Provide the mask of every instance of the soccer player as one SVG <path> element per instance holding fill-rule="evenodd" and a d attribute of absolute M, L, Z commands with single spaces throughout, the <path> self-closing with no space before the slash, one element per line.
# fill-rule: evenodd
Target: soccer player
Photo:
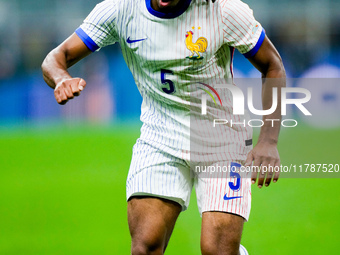
<path fill-rule="evenodd" d="M 235 47 L 262 73 L 263 81 L 262 101 L 264 110 L 272 107 L 272 89 L 285 86 L 285 72 L 280 56 L 266 35 L 260 23 L 256 21 L 250 8 L 239 0 L 219 0 L 214 3 L 203 0 L 106 0 L 96 6 L 83 23 L 70 37 L 49 53 L 42 65 L 44 79 L 53 90 L 58 104 L 64 104 L 82 91 L 87 84 L 83 79 L 71 77 L 67 69 L 78 61 L 103 47 L 119 42 L 126 62 L 134 77 L 137 86 L 143 98 L 141 117 L 143 124 L 140 137 L 135 144 L 127 182 L 128 220 L 132 241 L 132 254 L 164 254 L 178 215 L 187 208 L 192 188 L 195 184 L 199 209 L 202 216 L 201 243 L 202 254 L 248 254 L 244 247 L 240 245 L 243 223 L 248 220 L 250 209 L 250 185 L 257 182 L 259 187 L 268 186 L 272 179 L 275 183 L 280 176 L 272 171 L 264 172 L 254 172 L 250 178 L 240 179 L 240 174 L 233 171 L 230 175 L 217 178 L 198 177 L 191 174 L 191 167 L 202 162 L 214 167 L 219 162 L 238 169 L 243 165 L 266 166 L 278 166 L 280 162 L 277 146 L 280 125 L 276 122 L 266 121 L 261 130 L 258 142 L 252 150 L 250 127 L 224 125 L 223 132 L 216 143 L 206 140 L 204 135 L 196 135 L 194 141 L 212 143 L 205 151 L 213 156 L 207 160 L 196 158 L 196 163 L 190 156 L 192 146 L 188 147 L 192 134 L 190 129 L 191 113 L 190 106 L 194 105 L 189 98 L 196 95 L 199 99 L 204 90 L 192 85 L 200 80 L 232 80 L 232 60 Z M 273 113 L 263 117 L 264 120 L 281 119 L 280 106 Z M 213 110 L 210 103 L 207 115 L 200 116 L 203 120 L 212 116 Z M 223 148 L 223 153 L 211 153 L 210 148 Z M 232 112 L 232 105 L 224 105 L 226 112 Z M 200 83 L 209 88 L 214 91 L 214 84 Z M 238 120 L 235 116 L 228 115 L 231 119 Z"/>

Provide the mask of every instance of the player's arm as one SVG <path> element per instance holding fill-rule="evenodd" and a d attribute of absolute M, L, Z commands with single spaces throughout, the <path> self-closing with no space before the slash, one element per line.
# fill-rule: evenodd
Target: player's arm
<path fill-rule="evenodd" d="M 76 63 L 83 58 L 89 55 L 91 52 L 88 48 L 78 36 L 74 33 L 67 39 L 57 47 L 50 52 L 46 57 L 42 64 L 42 68 L 43 76 L 45 81 L 50 87 L 54 89 L 54 94 L 56 99 L 59 104 L 65 104 L 68 100 L 73 98 L 74 96 L 78 96 L 83 89 L 86 85 L 86 83 L 83 79 L 79 78 L 72 78 L 67 69 Z"/>
<path fill-rule="evenodd" d="M 272 94 L 273 88 L 278 88 L 278 100 L 277 109 L 272 114 L 263 116 L 264 125 L 261 129 L 257 145 L 254 148 L 248 155 L 246 165 L 250 166 L 252 162 L 254 162 L 253 166 L 273 166 L 271 167 L 280 166 L 280 159 L 277 146 L 281 122 L 281 88 L 285 86 L 286 82 L 285 78 L 286 78 L 284 67 L 280 56 L 274 46 L 266 36 L 256 55 L 248 59 L 262 74 L 263 81 L 262 90 L 262 104 L 264 110 L 272 108 Z M 268 187 L 273 177 L 273 182 L 277 181 L 279 177 L 279 172 L 267 171 L 267 175 L 265 178 L 265 173 L 261 170 L 258 180 L 258 185 L 261 189 L 263 183 Z M 258 173 L 253 172 L 252 177 L 252 183 L 256 183 Z"/>

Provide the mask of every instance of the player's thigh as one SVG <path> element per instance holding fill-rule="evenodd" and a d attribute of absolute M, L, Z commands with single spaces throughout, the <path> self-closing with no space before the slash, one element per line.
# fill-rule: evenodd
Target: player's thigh
<path fill-rule="evenodd" d="M 158 247 L 165 249 L 170 237 L 177 219 L 182 209 L 181 205 L 173 201 L 161 198 L 137 196 L 135 197 L 131 197 L 128 203 L 128 222 L 133 245 L 141 245 L 147 247 Z"/>
<path fill-rule="evenodd" d="M 241 236 L 244 222 L 249 216 L 251 198 L 250 185 L 251 187 L 250 179 L 246 173 L 242 173 L 241 164 L 231 160 L 229 161 L 217 162 L 213 163 L 207 162 L 206 164 L 209 170 L 198 174 L 197 178 L 195 182 L 198 205 L 202 218 L 202 225 L 201 244 L 202 254 L 224 254 L 228 255 L 235 254 L 239 254 Z"/>
<path fill-rule="evenodd" d="M 187 209 L 190 200 L 190 196 L 193 184 L 193 179 L 190 173 L 190 169 L 184 160 L 168 153 L 165 151 L 139 140 L 134 147 L 131 163 L 127 180 L 126 188 L 127 200 L 130 200 L 131 197 L 143 196 L 161 198 L 175 202 L 181 205 L 183 211 Z"/>
<path fill-rule="evenodd" d="M 221 212 L 204 212 L 202 215 L 201 247 L 203 254 L 238 254 L 245 219 L 241 216 L 229 213 Z"/>

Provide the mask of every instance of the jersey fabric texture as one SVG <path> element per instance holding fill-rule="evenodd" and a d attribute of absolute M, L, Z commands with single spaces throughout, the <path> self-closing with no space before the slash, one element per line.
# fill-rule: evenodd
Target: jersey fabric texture
<path fill-rule="evenodd" d="M 197 86 L 192 85 L 198 81 L 209 81 L 210 87 L 217 80 L 231 81 L 233 77 L 232 61 L 235 48 L 247 58 L 254 56 L 260 47 L 265 37 L 265 33 L 260 23 L 255 20 L 252 10 L 244 3 L 238 0 L 220 0 L 212 4 L 202 0 L 185 0 L 177 12 L 164 14 L 151 8 L 151 0 L 106 0 L 96 6 L 76 32 L 91 51 L 119 42 L 126 62 L 134 77 L 137 86 L 143 99 L 141 110 L 141 120 L 143 124 L 140 137 L 135 146 L 127 184 L 128 196 L 145 193 L 180 199 L 185 209 L 190 193 L 182 196 L 170 192 L 171 188 L 165 185 L 176 185 L 172 187 L 175 191 L 178 184 L 185 181 L 179 181 L 181 165 L 190 170 L 190 153 L 197 148 L 200 153 L 203 146 L 192 146 L 192 137 L 196 134 L 191 127 L 192 122 L 212 118 L 213 112 L 209 111 L 206 117 L 199 114 L 199 110 L 193 110 L 192 95 L 199 100 L 204 91 Z M 211 156 L 204 161 L 223 162 L 243 162 L 251 148 L 245 145 L 245 141 L 252 138 L 252 128 L 239 125 L 218 127 L 213 135 L 200 132 L 198 140 L 207 140 L 210 148 L 223 148 L 216 151 L 210 151 Z M 223 107 L 223 112 L 228 114 L 228 118 L 239 123 L 241 118 L 232 114 L 231 95 L 227 93 L 222 99 L 226 102 Z M 159 176 L 150 177 L 158 166 L 158 173 L 172 178 L 170 182 Z M 219 207 L 218 202 L 213 206 L 211 202 L 203 202 L 212 206 L 202 206 L 203 211 Z M 247 218 L 249 213 L 242 213 L 236 208 L 228 210 Z M 221 133 L 226 134 L 223 139 L 210 139 L 213 137 L 218 138 Z M 169 193 L 156 191 L 162 188 L 168 189 Z M 242 197 L 251 192 L 247 187 Z M 190 180 L 187 187 L 191 191 L 192 184 Z M 220 189 L 222 198 L 226 189 Z M 156 186 L 152 191 L 146 186 Z M 192 112 L 200 118 L 192 118 Z M 228 182 L 219 184 L 228 187 Z M 220 210 L 227 210 L 222 205 Z M 245 203 L 249 203 L 248 196 Z M 193 161 L 199 161 L 198 157 Z"/>

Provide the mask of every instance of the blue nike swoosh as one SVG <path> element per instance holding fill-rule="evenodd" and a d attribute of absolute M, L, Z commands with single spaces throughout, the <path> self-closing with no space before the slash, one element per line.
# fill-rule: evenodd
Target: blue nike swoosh
<path fill-rule="evenodd" d="M 224 195 L 224 200 L 230 200 L 240 198 L 244 197 L 243 196 L 229 197 L 228 198 L 227 194 Z"/>
<path fill-rule="evenodd" d="M 137 42 L 143 41 L 147 39 L 148 39 L 148 38 L 133 40 L 131 40 L 130 37 L 127 39 L 127 43 L 131 44 Z"/>

